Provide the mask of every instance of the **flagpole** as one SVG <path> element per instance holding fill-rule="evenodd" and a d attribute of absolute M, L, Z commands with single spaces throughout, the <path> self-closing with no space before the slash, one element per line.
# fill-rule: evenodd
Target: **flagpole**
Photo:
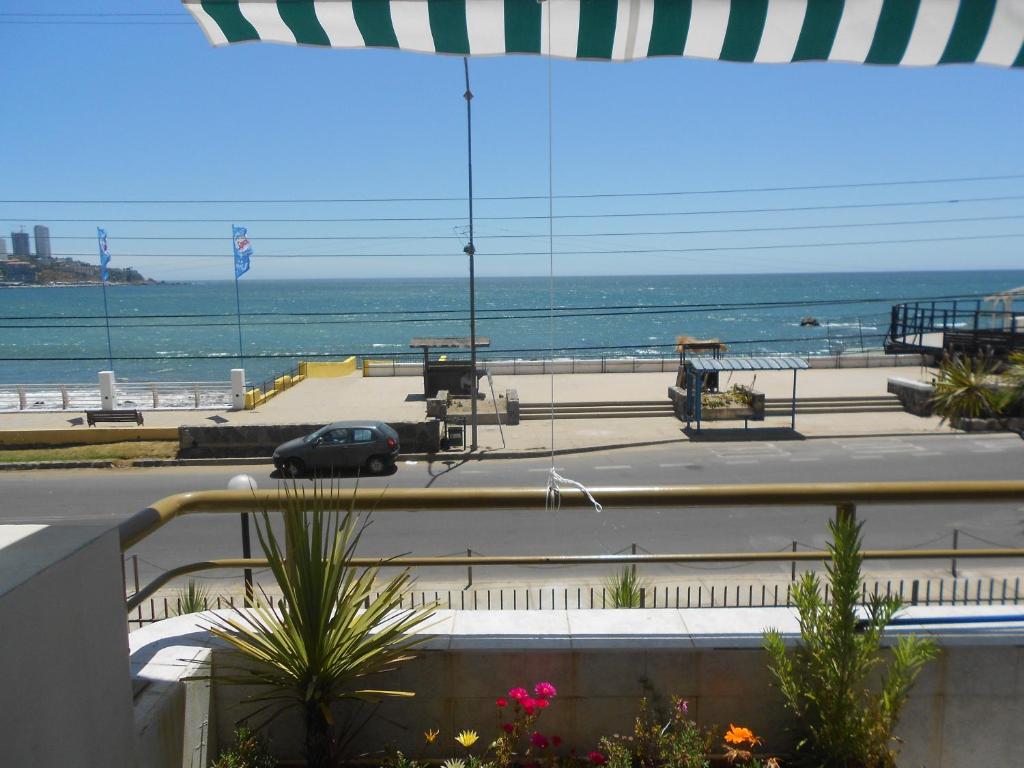
<path fill-rule="evenodd" d="M 113 371 L 111 335 L 110 332 L 109 316 L 107 294 L 107 280 L 101 280 L 103 295 L 106 330 L 106 334 L 108 349 L 108 365 L 110 370 Z"/>
<path fill-rule="evenodd" d="M 469 244 L 463 249 L 469 258 L 470 308 L 470 348 L 471 370 L 471 451 L 476 451 L 478 446 L 478 391 L 476 335 L 475 292 L 474 258 L 475 254 L 473 208 L 472 134 L 471 107 L 472 93 L 470 87 L 468 64 L 468 57 L 464 56 L 465 90 L 464 96 L 467 108 L 467 158 L 468 172 Z"/>
<path fill-rule="evenodd" d="M 240 360 L 239 367 L 244 369 L 244 358 L 243 345 L 242 328 L 240 316 L 240 304 L 239 281 L 237 270 L 235 270 L 236 308 L 236 315 L 238 327 L 239 359 Z"/>

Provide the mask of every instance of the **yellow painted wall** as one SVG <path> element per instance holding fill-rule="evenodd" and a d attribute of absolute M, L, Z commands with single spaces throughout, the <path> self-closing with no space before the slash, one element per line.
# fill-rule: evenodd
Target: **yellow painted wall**
<path fill-rule="evenodd" d="M 96 444 L 135 441 L 178 441 L 178 427 L 132 427 L 126 428 L 80 427 L 74 428 L 33 430 L 29 429 L 0 431 L 0 447 L 33 446 L 50 446 Z"/>
<path fill-rule="evenodd" d="M 356 369 L 356 359 L 353 355 L 343 361 L 337 362 L 311 362 L 301 363 L 299 369 L 301 374 L 303 371 L 308 378 L 326 378 L 346 376 L 352 374 Z"/>

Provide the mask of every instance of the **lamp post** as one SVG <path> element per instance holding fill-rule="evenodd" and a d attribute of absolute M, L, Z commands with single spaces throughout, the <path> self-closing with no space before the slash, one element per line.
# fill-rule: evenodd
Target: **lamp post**
<path fill-rule="evenodd" d="M 468 57 L 464 57 L 465 89 L 464 96 L 467 108 L 467 140 L 468 174 L 469 236 L 469 242 L 464 249 L 469 258 L 470 304 L 470 345 L 471 367 L 471 451 L 476 451 L 478 446 L 477 431 L 477 401 L 478 393 L 475 314 L 475 286 L 474 263 L 475 249 L 474 236 L 473 201 L 472 143 L 471 103 L 473 96 L 470 87 L 468 65 Z"/>
<path fill-rule="evenodd" d="M 256 480 L 249 474 L 240 474 L 231 478 L 228 483 L 228 490 L 239 491 L 248 490 L 254 492 L 258 488 Z M 240 513 L 241 518 L 242 550 L 243 558 L 247 559 L 251 558 L 251 545 L 249 519 L 249 512 Z M 253 581 L 251 568 L 244 568 L 245 607 L 251 607 L 253 600 Z"/>

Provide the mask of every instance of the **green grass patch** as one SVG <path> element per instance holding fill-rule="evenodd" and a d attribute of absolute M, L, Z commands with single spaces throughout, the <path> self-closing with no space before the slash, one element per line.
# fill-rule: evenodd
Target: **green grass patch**
<path fill-rule="evenodd" d="M 31 449 L 0 450 L 0 463 L 61 461 L 124 461 L 147 458 L 175 458 L 178 447 L 177 441 L 134 441 L 103 444 L 54 447 Z"/>

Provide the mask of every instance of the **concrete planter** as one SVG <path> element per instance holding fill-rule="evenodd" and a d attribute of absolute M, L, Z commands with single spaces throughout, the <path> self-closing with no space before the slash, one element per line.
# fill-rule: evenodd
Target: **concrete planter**
<path fill-rule="evenodd" d="M 954 428 L 969 432 L 995 432 L 1014 431 L 1019 432 L 1024 430 L 1024 417 L 1011 417 L 1007 418 L 954 418 L 950 422 Z"/>
<path fill-rule="evenodd" d="M 765 394 L 760 392 L 751 392 L 752 400 L 751 405 L 745 406 L 740 405 L 721 407 L 713 407 L 703 406 L 701 412 L 701 421 L 742 420 L 763 421 L 765 417 Z"/>

